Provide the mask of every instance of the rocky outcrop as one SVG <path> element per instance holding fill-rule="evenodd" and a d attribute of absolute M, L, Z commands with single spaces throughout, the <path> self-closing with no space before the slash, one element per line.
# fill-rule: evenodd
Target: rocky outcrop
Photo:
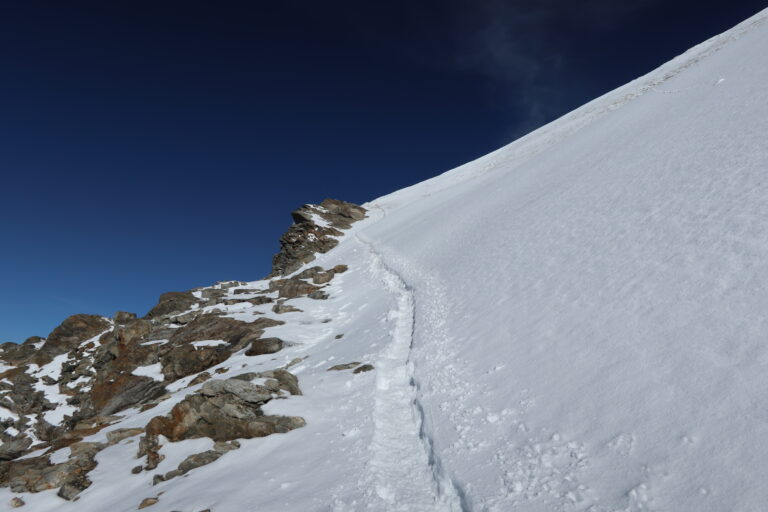
<path fill-rule="evenodd" d="M 283 433 L 306 425 L 303 418 L 291 416 L 276 416 L 264 415 L 261 406 L 273 399 L 282 397 L 285 393 L 300 394 L 297 378 L 285 370 L 276 370 L 263 375 L 267 380 L 264 386 L 249 382 L 250 374 L 224 380 L 207 380 L 198 393 L 190 395 L 173 407 L 169 415 L 154 417 L 146 426 L 146 434 L 140 441 L 138 457 L 146 457 L 145 471 L 156 468 L 161 459 L 159 439 L 163 436 L 172 442 L 196 438 L 206 437 L 215 440 L 220 449 L 214 448 L 213 453 L 206 452 L 187 459 L 175 470 L 155 477 L 155 483 L 178 476 L 194 468 L 214 461 L 227 451 L 221 446 L 240 447 L 234 440 L 268 436 L 275 433 Z M 221 444 L 227 441 L 233 442 L 228 444 Z"/>
<path fill-rule="evenodd" d="M 244 354 L 248 356 L 252 356 L 275 353 L 279 351 L 284 347 L 284 343 L 282 339 L 274 337 L 269 338 L 262 338 L 252 341 L 249 349 Z"/>
<path fill-rule="evenodd" d="M 304 425 L 304 419 L 297 417 L 267 416 L 262 413 L 261 406 L 280 395 L 279 391 L 244 380 L 231 378 L 224 380 L 209 380 L 204 384 L 199 393 L 189 395 L 173 408 L 169 416 L 153 418 L 146 427 L 147 437 L 163 435 L 171 441 L 177 441 L 194 438 L 207 437 L 217 441 L 227 441 L 243 438 L 263 437 L 275 433 L 287 432 Z"/>
<path fill-rule="evenodd" d="M 158 467 L 162 436 L 171 442 L 207 436 L 216 442 L 212 450 L 190 455 L 175 469 L 155 477 L 156 481 L 169 479 L 214 461 L 237 446 L 237 439 L 260 437 L 290 431 L 305 425 L 302 417 L 266 415 L 261 408 L 270 401 L 301 394 L 298 379 L 287 370 L 307 357 L 295 358 L 281 369 L 244 373 L 222 380 L 214 377 L 237 373 L 238 368 L 225 362 L 233 355 L 267 356 L 250 362 L 258 367 L 293 342 L 265 334 L 266 330 L 286 322 L 274 319 L 275 313 L 302 312 L 290 302 L 297 298 L 327 299 L 334 277 L 348 269 L 344 264 L 327 269 L 318 266 L 299 268 L 336 245 L 343 232 L 365 216 L 365 209 L 344 201 L 327 200 L 319 205 L 306 205 L 293 213 L 294 224 L 282 238 L 269 282 L 228 281 L 190 291 L 165 293 L 144 317 L 121 310 L 109 318 L 93 315 L 75 315 L 66 319 L 45 338 L 31 337 L 21 344 L 0 344 L 0 407 L 6 410 L 0 420 L 0 487 L 10 487 L 13 492 L 35 492 L 56 488 L 60 497 L 71 500 L 91 484 L 87 474 L 96 466 L 96 453 L 112 445 L 140 435 L 139 452 L 147 461 L 133 470 L 138 473 Z M 188 393 L 165 415 L 155 417 L 143 428 L 115 428 L 127 409 L 149 410 L 176 393 Z M 83 441 L 110 425 L 112 429 L 103 444 Z M 245 311 L 245 322 L 228 316 Z M 286 321 L 300 321 L 301 315 L 286 315 Z M 171 385 L 186 376 L 188 381 Z"/>
<path fill-rule="evenodd" d="M 69 317 L 51 332 L 40 349 L 35 355 L 34 359 L 37 364 L 43 364 L 48 362 L 57 355 L 65 353 L 75 348 L 82 342 L 98 335 L 111 327 L 111 323 L 103 317 L 94 315 L 78 314 Z"/>
<path fill-rule="evenodd" d="M 158 322 L 169 318 L 174 315 L 190 309 L 193 305 L 198 303 L 197 298 L 190 292 L 167 292 L 160 296 L 158 304 L 151 309 L 147 314 L 145 318 Z"/>
<path fill-rule="evenodd" d="M 165 388 L 162 384 L 149 377 L 139 376 L 128 373 L 123 373 L 116 375 L 98 375 L 90 395 L 94 410 L 101 415 L 109 415 L 129 407 L 146 403 L 165 394 Z"/>
<path fill-rule="evenodd" d="M 343 236 L 342 230 L 350 229 L 353 223 L 365 218 L 365 209 L 352 203 L 331 199 L 327 199 L 318 205 L 305 205 L 293 212 L 292 216 L 294 223 L 280 239 L 280 251 L 274 256 L 272 271 L 268 277 L 284 276 L 296 271 L 303 265 L 315 259 L 315 253 L 326 253 L 338 244 L 336 237 Z"/>
<path fill-rule="evenodd" d="M 101 443 L 77 443 L 70 446 L 71 456 L 66 462 L 55 464 L 51 463 L 48 455 L 0 463 L 0 482 L 5 484 L 15 492 L 37 492 L 45 490 L 59 488 L 58 496 L 69 500 L 73 498 L 92 483 L 86 474 L 96 466 L 95 455 L 106 446 Z"/>
<path fill-rule="evenodd" d="M 226 453 L 233 450 L 240 448 L 240 444 L 236 441 L 228 442 L 215 442 L 212 450 L 208 450 L 203 452 L 191 455 L 184 459 L 175 469 L 168 472 L 163 475 L 158 474 L 154 476 L 153 485 L 185 474 L 192 470 L 216 461 Z"/>

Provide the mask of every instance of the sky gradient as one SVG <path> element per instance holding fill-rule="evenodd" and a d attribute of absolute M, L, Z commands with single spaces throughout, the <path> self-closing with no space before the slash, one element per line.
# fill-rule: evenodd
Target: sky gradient
<path fill-rule="evenodd" d="M 260 2 L 5 2 L 0 8 L 0 279 L 0 343 L 45 334 L 74 312 L 111 315 L 119 309 L 145 314 L 162 292 L 187 289 L 229 279 L 252 280 L 265 276 L 293 208 L 330 197 L 361 203 L 428 178 L 480 156 L 638 76 L 766 7 L 763 2 L 670 2 L 639 0 L 628 6 L 614 1 L 530 1 L 350 2 L 284 2 L 266 7 Z"/>

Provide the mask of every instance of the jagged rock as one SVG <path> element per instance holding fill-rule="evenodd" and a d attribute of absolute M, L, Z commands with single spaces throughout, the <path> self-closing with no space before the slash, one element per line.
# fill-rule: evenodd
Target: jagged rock
<path fill-rule="evenodd" d="M 144 428 L 121 428 L 108 432 L 106 435 L 109 444 L 111 445 L 116 444 L 125 439 L 139 435 L 144 432 Z"/>
<path fill-rule="evenodd" d="M 200 311 L 193 311 L 174 317 L 171 319 L 174 323 L 183 325 L 188 323 L 192 321 L 200 315 Z"/>
<path fill-rule="evenodd" d="M 288 363 L 284 366 L 284 370 L 292 367 L 300 363 L 305 360 L 309 356 L 303 356 L 305 357 L 295 358 L 293 359 Z"/>
<path fill-rule="evenodd" d="M 139 443 L 139 449 L 136 457 L 142 457 L 146 456 L 147 460 L 147 464 L 142 468 L 145 470 L 154 470 L 164 458 L 159 452 L 160 445 L 157 435 L 147 433 L 147 435 L 141 437 Z"/>
<path fill-rule="evenodd" d="M 318 287 L 312 285 L 298 278 L 290 278 L 286 279 L 275 279 L 270 282 L 270 291 L 278 291 L 278 298 L 290 299 L 311 294 L 314 291 L 318 290 Z"/>
<path fill-rule="evenodd" d="M 104 318 L 96 315 L 78 314 L 69 317 L 51 332 L 40 349 L 35 356 L 35 361 L 39 364 L 43 364 L 49 361 L 54 357 L 75 348 L 84 341 L 92 338 L 110 328 L 111 326 L 110 322 Z"/>
<path fill-rule="evenodd" d="M 140 405 L 163 395 L 166 391 L 162 383 L 158 382 L 151 378 L 143 376 L 139 376 L 128 373 L 122 373 L 117 375 L 107 374 L 98 376 L 89 395 L 94 409 L 100 415 L 109 415 L 135 405 Z"/>
<path fill-rule="evenodd" d="M 224 454 L 213 450 L 209 450 L 198 454 L 194 454 L 188 457 L 179 464 L 178 468 L 182 475 L 183 474 L 191 470 L 212 463 Z"/>
<path fill-rule="evenodd" d="M 156 442 L 157 436 L 163 435 L 171 441 L 203 437 L 208 437 L 216 441 L 226 441 L 241 438 L 263 437 L 275 433 L 286 432 L 305 425 L 304 419 L 297 417 L 265 416 L 261 410 L 260 406 L 273 398 L 273 393 L 268 388 L 237 379 L 207 381 L 199 393 L 190 395 L 174 406 L 169 416 L 155 417 L 147 424 L 145 437 L 156 439 L 145 442 L 148 446 Z"/>
<path fill-rule="evenodd" d="M 202 383 L 210 379 L 211 375 L 207 372 L 200 372 L 195 378 L 191 380 L 188 386 L 189 387 Z"/>
<path fill-rule="evenodd" d="M 259 305 L 268 304 L 274 302 L 272 298 L 264 296 L 258 296 L 258 297 L 243 299 L 241 298 L 224 300 L 222 303 L 225 305 L 231 305 L 243 303 L 249 303 L 255 305 Z"/>
<path fill-rule="evenodd" d="M 16 344 L 11 342 L 3 343 L 2 346 L 2 358 L 9 363 L 18 364 L 29 359 L 36 354 L 38 346 L 45 341 L 45 339 L 37 336 L 27 338 L 22 344 Z"/>
<path fill-rule="evenodd" d="M 253 341 L 259 339 L 267 327 L 280 325 L 284 322 L 261 317 L 253 322 L 243 322 L 230 318 L 220 317 L 213 315 L 202 315 L 176 331 L 170 339 L 172 348 L 159 358 L 162 365 L 162 371 L 168 381 L 174 380 L 203 371 L 226 360 L 232 353 L 245 347 Z M 205 340 L 220 340 L 227 341 L 228 345 L 219 345 L 207 347 L 194 347 L 191 342 Z"/>
<path fill-rule="evenodd" d="M 309 298 L 317 300 L 324 300 L 329 298 L 329 294 L 326 292 L 322 290 L 315 290 L 308 294 Z"/>
<path fill-rule="evenodd" d="M 233 294 L 237 295 L 240 294 L 251 294 L 264 293 L 264 290 L 258 289 L 254 289 L 242 288 L 233 291 Z"/>
<path fill-rule="evenodd" d="M 147 314 L 145 318 L 158 322 L 180 313 L 184 312 L 190 309 L 193 305 L 198 303 L 197 298 L 190 292 L 167 292 L 160 296 L 158 304 L 151 309 Z"/>
<path fill-rule="evenodd" d="M 10 500 L 10 507 L 13 508 L 19 508 L 25 505 L 26 504 L 22 499 L 18 497 L 14 497 L 14 498 Z"/>
<path fill-rule="evenodd" d="M 261 372 L 252 372 L 241 374 L 231 378 L 234 379 L 249 381 L 258 378 L 267 379 L 263 386 L 277 393 L 281 390 L 286 391 L 292 395 L 301 395 L 302 393 L 298 385 L 298 380 L 295 375 L 283 369 L 277 369 Z M 306 359 L 302 357 L 299 361 Z"/>
<path fill-rule="evenodd" d="M 175 347 L 161 358 L 162 365 L 162 372 L 167 381 L 173 381 L 186 376 L 195 374 L 208 369 L 224 361 L 230 357 L 231 353 L 226 346 L 222 345 L 206 347 L 196 347 L 190 344 Z"/>
<path fill-rule="evenodd" d="M 70 446 L 71 454 L 67 461 L 57 464 L 51 464 L 48 455 L 4 462 L 0 463 L 0 486 L 9 486 L 13 492 L 38 492 L 59 487 L 59 496 L 66 499 L 73 499 L 79 492 L 88 487 L 91 483 L 86 474 L 96 466 L 95 455 L 107 445 L 100 443 L 76 443 Z"/>
<path fill-rule="evenodd" d="M 333 338 L 337 340 L 338 340 L 343 338 L 344 334 L 338 334 Z"/>
<path fill-rule="evenodd" d="M 160 481 L 166 481 L 186 473 L 192 470 L 211 463 L 217 460 L 227 452 L 240 448 L 240 444 L 235 440 L 230 442 L 215 442 L 213 450 L 209 450 L 196 454 L 190 455 L 179 464 L 177 469 L 169 471 L 164 475 L 155 475 L 155 481 L 153 481 L 153 485 Z"/>
<path fill-rule="evenodd" d="M 315 253 L 326 253 L 339 243 L 334 237 L 343 235 L 341 229 L 349 229 L 352 223 L 365 218 L 365 209 L 351 203 L 330 199 L 326 199 L 319 205 L 305 205 L 291 213 L 294 223 L 280 239 L 280 251 L 274 256 L 272 271 L 269 277 L 291 274 L 302 265 L 315 259 Z"/>
<path fill-rule="evenodd" d="M 302 271 L 294 277 L 298 279 L 311 279 L 314 284 L 318 285 L 325 284 L 331 281 L 337 273 L 344 273 L 348 268 L 346 265 L 338 265 L 326 271 L 322 267 L 318 266 L 311 267 Z"/>
<path fill-rule="evenodd" d="M 326 371 L 341 371 L 355 368 L 361 364 L 360 362 L 352 362 L 348 363 L 335 365 L 327 369 L 329 370 Z"/>
<path fill-rule="evenodd" d="M 358 374 L 364 372 L 370 371 L 374 369 L 374 366 L 370 364 L 365 364 L 361 366 L 360 366 L 353 371 L 354 374 Z"/>
<path fill-rule="evenodd" d="M 214 380 L 206 382 L 200 390 L 200 394 L 210 397 L 215 397 L 226 393 L 231 394 L 244 401 L 250 403 L 261 404 L 265 403 L 271 399 L 273 395 L 269 389 L 243 380 L 235 379 L 228 379 L 224 380 Z"/>
<path fill-rule="evenodd" d="M 323 273 L 326 271 L 320 266 L 314 266 L 306 269 L 299 273 L 294 276 L 297 279 L 311 279 L 315 276 L 321 273 Z"/>
<path fill-rule="evenodd" d="M 114 324 L 122 325 L 126 324 L 136 319 L 137 315 L 134 313 L 121 311 L 117 311 L 113 317 Z"/>
<path fill-rule="evenodd" d="M 284 342 L 279 338 L 272 337 L 270 338 L 263 338 L 252 341 L 250 348 L 244 354 L 248 356 L 252 356 L 275 353 L 281 350 L 284 346 Z"/>
<path fill-rule="evenodd" d="M 218 303 L 219 299 L 227 295 L 227 291 L 222 289 L 214 288 L 207 288 L 201 290 L 201 297 L 205 300 L 207 305 Z"/>
<path fill-rule="evenodd" d="M 265 328 L 284 324 L 283 322 L 266 318 L 260 318 L 252 322 L 242 322 L 231 318 L 221 317 L 214 315 L 202 315 L 176 331 L 170 339 L 171 344 L 175 345 L 206 340 L 222 340 L 227 342 L 231 345 L 239 345 L 244 346 L 253 339 L 260 337 Z M 247 342 L 243 343 L 243 340 L 248 338 Z"/>
<path fill-rule="evenodd" d="M 0 461 L 11 460 L 21 456 L 27 453 L 28 449 L 32 444 L 32 440 L 27 437 L 18 437 L 14 438 L 4 439 L 0 448 Z"/>
<path fill-rule="evenodd" d="M 29 368 L 25 365 L 10 369 L 0 374 L 0 378 L 11 383 L 11 386 L 7 393 L 0 399 L 0 405 L 11 410 L 20 416 L 37 415 L 51 408 L 47 401 L 43 392 L 36 389 L 35 385 L 37 381 L 25 371 Z"/>
<path fill-rule="evenodd" d="M 362 207 L 349 202 L 332 199 L 325 199 L 319 206 L 325 210 L 320 212 L 320 216 L 336 228 L 343 229 L 347 229 L 351 228 L 352 223 L 364 219 L 366 210 Z"/>
<path fill-rule="evenodd" d="M 335 274 L 329 271 L 330 272 L 325 272 L 317 274 L 312 278 L 312 282 L 317 285 L 325 284 L 331 281 Z"/>
<path fill-rule="evenodd" d="M 291 305 L 280 303 L 273 306 L 272 311 L 277 314 L 282 314 L 292 312 L 302 312 L 302 310 Z"/>
<path fill-rule="evenodd" d="M 159 499 L 155 497 L 150 497 L 142 500 L 138 507 L 139 510 L 142 509 L 149 507 L 158 503 Z"/>

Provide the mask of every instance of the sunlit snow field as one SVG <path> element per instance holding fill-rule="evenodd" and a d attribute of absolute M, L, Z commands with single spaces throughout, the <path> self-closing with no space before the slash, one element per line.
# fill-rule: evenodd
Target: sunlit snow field
<path fill-rule="evenodd" d="M 50 493 L 24 494 L 29 511 L 129 511 L 143 498 L 163 493 L 152 510 L 221 512 L 309 510 L 640 511 L 761 511 L 768 507 L 768 366 L 768 10 L 697 47 L 646 76 L 600 98 L 500 150 L 443 175 L 368 203 L 369 218 L 353 226 L 337 248 L 311 264 L 349 264 L 350 270 L 332 281 L 328 301 L 295 300 L 303 312 L 280 315 L 290 323 L 266 331 L 293 344 L 277 354 L 255 357 L 235 356 L 221 364 L 232 372 L 272 369 L 298 357 L 310 356 L 295 368 L 304 396 L 269 402 L 266 412 L 304 416 L 308 426 L 284 434 L 242 441 L 243 447 L 187 475 L 152 487 L 150 474 L 130 475 L 137 447 L 129 439 L 98 454 L 91 487 L 73 504 Z M 187 454 L 210 448 L 206 439 L 164 444 L 160 472 L 171 469 Z M 142 426 L 199 387 L 180 388 L 174 397 L 148 412 L 129 411 L 121 427 Z M 350 361 L 373 363 L 375 371 L 359 374 L 326 371 L 329 366 Z M 11 500 L 9 489 L 0 489 L 0 504 Z M 247 321 L 250 312 L 232 310 L 231 315 Z M 103 440 L 105 431 L 86 440 Z"/>

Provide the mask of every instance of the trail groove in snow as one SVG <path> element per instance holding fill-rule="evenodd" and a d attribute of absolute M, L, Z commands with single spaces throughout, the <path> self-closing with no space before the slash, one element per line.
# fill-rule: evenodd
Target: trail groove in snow
<path fill-rule="evenodd" d="M 372 501 L 368 507 L 386 510 L 419 511 L 464 511 L 468 509 L 455 485 L 443 472 L 429 435 L 424 430 L 423 409 L 418 400 L 413 364 L 410 360 L 414 326 L 414 294 L 401 277 L 388 267 L 373 246 L 358 236 L 357 240 L 367 249 L 370 257 L 370 270 L 396 298 L 396 308 L 389 311 L 386 321 L 393 323 L 391 343 L 381 352 L 376 364 L 376 392 L 374 410 L 374 430 L 369 468 Z"/>

